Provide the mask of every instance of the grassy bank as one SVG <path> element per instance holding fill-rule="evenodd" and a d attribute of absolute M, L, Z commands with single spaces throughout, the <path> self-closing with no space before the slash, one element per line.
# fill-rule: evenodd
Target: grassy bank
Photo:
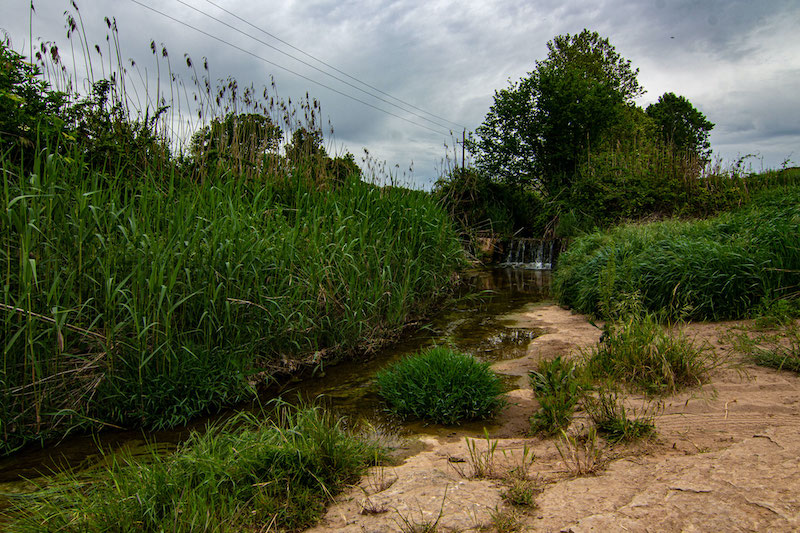
<path fill-rule="evenodd" d="M 577 238 L 561 257 L 553 281 L 553 292 L 560 302 L 581 312 L 610 317 L 620 297 L 638 293 L 645 309 L 688 318 L 716 320 L 749 316 L 757 306 L 774 299 L 796 297 L 800 288 L 800 186 L 772 188 L 756 194 L 746 206 L 706 220 L 694 221 L 669 221 L 646 224 L 631 224 Z"/>
<path fill-rule="evenodd" d="M 250 394 L 249 380 L 254 372 L 293 368 L 299 362 L 317 362 L 333 352 L 340 354 L 377 341 L 400 328 L 410 316 L 424 311 L 445 292 L 463 254 L 446 215 L 427 195 L 399 188 L 381 189 L 353 178 L 335 187 L 320 187 L 299 170 L 256 182 L 235 177 L 196 184 L 148 169 L 134 180 L 128 175 L 87 171 L 79 149 L 61 157 L 44 147 L 30 172 L 6 159 L 0 159 L 3 177 L 0 217 L 0 275 L 3 281 L 0 317 L 3 357 L 0 379 L 0 454 L 9 452 L 27 440 L 58 436 L 81 424 L 94 422 L 161 427 L 182 423 L 194 415 L 232 403 Z"/>
<path fill-rule="evenodd" d="M 238 531 L 297 531 L 309 526 L 319 518 L 326 502 L 346 484 L 357 480 L 366 467 L 380 459 L 383 453 L 379 447 L 356 436 L 319 408 L 295 409 L 281 406 L 272 422 L 241 415 L 220 427 L 193 434 L 174 454 L 115 458 L 110 466 L 79 478 L 64 474 L 39 492 L 22 497 L 12 515 L 16 520 L 9 526 L 11 531 Z"/>

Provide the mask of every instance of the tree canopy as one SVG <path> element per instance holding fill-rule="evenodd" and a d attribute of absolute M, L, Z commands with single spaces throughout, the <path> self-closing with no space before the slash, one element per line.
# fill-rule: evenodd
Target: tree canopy
<path fill-rule="evenodd" d="M 656 123 L 665 142 L 672 143 L 678 150 L 685 150 L 693 154 L 704 157 L 708 156 L 710 145 L 708 140 L 709 134 L 714 125 L 683 96 L 678 96 L 671 92 L 667 92 L 659 98 L 657 102 L 648 106 L 646 112 Z"/>
<path fill-rule="evenodd" d="M 637 81 L 638 70 L 632 67 L 630 61 L 623 58 L 608 41 L 597 33 L 584 30 L 580 34 L 558 36 L 548 43 L 548 57 L 536 63 L 536 68 L 526 77 L 495 94 L 494 102 L 484 122 L 476 131 L 478 138 L 472 147 L 477 153 L 477 163 L 481 169 L 502 180 L 513 183 L 530 183 L 546 194 L 555 194 L 566 186 L 586 152 L 618 118 L 622 110 L 643 92 Z"/>

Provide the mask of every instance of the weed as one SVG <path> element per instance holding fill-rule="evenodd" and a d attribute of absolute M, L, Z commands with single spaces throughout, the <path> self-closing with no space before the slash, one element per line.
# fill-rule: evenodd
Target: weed
<path fill-rule="evenodd" d="M 405 516 L 396 510 L 398 517 L 397 524 L 402 533 L 437 533 L 439 530 L 439 523 L 442 517 L 448 488 L 446 486 L 439 511 L 434 519 L 426 519 L 420 509 L 420 521 L 415 520 L 409 516 Z"/>
<path fill-rule="evenodd" d="M 710 370 L 717 364 L 713 351 L 709 346 L 698 346 L 679 331 L 666 333 L 653 314 L 645 313 L 641 315 L 631 314 L 626 319 L 609 325 L 609 333 L 602 343 L 590 350 L 586 357 L 586 370 L 588 375 L 626 382 L 650 393 L 672 393 L 684 387 L 698 385 L 707 381 Z"/>
<path fill-rule="evenodd" d="M 564 465 L 573 475 L 580 476 L 593 474 L 604 467 L 604 463 L 602 459 L 603 451 L 598 445 L 597 431 L 593 426 L 584 434 L 569 434 L 562 429 L 559 438 L 555 444 Z"/>
<path fill-rule="evenodd" d="M 576 376 L 576 367 L 574 363 L 563 361 L 560 356 L 550 361 L 542 361 L 537 370 L 530 373 L 530 382 L 540 407 L 531 419 L 531 427 L 532 431 L 545 434 L 554 434 L 560 429 L 568 425 L 572 417 L 574 409 L 580 397 L 581 387 Z"/>
<path fill-rule="evenodd" d="M 535 497 L 540 491 L 538 485 L 534 480 L 528 479 L 522 479 L 514 477 L 510 477 L 507 484 L 506 489 L 502 494 L 503 499 L 511 505 L 519 507 L 535 508 Z"/>
<path fill-rule="evenodd" d="M 755 312 L 754 326 L 758 329 L 773 329 L 782 326 L 787 326 L 800 316 L 800 298 L 795 297 L 790 299 L 784 298 L 769 300 L 764 300 Z"/>
<path fill-rule="evenodd" d="M 498 443 L 497 440 L 492 441 L 489 436 L 488 431 L 484 428 L 484 436 L 486 444 L 486 450 L 479 450 L 478 439 L 473 439 L 465 438 L 469 455 L 469 463 L 472 469 L 472 473 L 470 477 L 479 479 L 495 477 L 497 473 L 495 465 L 495 454 Z"/>
<path fill-rule="evenodd" d="M 96 531 L 105 530 L 190 531 L 199 530 L 234 531 L 272 527 L 282 530 L 296 530 L 309 526 L 319 517 L 327 500 L 347 484 L 356 480 L 376 456 L 374 448 L 343 430 L 341 422 L 317 408 L 297 409 L 279 404 L 275 421 L 265 421 L 243 414 L 204 433 L 193 433 L 171 457 L 155 453 L 146 461 L 134 457 L 115 458 L 108 469 L 83 480 L 69 475 L 56 483 L 58 491 L 46 490 L 33 494 L 17 511 L 21 517 L 13 526 L 16 531 Z"/>
<path fill-rule="evenodd" d="M 492 511 L 490 511 L 490 518 L 491 530 L 497 533 L 512 533 L 520 530 L 523 526 L 521 518 L 514 508 L 501 508 L 497 507 Z"/>
<path fill-rule="evenodd" d="M 771 335 L 761 335 L 752 340 L 745 334 L 740 335 L 735 344 L 737 350 L 745 354 L 757 364 L 763 366 L 800 373 L 800 326 L 793 324 L 784 327 L 779 333 Z"/>
<path fill-rule="evenodd" d="M 610 442 L 631 441 L 655 437 L 655 425 L 653 420 L 660 404 L 638 411 L 626 409 L 623 401 L 616 392 L 606 388 L 601 388 L 597 396 L 585 396 L 583 402 L 584 408 L 600 433 Z"/>
<path fill-rule="evenodd" d="M 489 363 L 479 361 L 472 356 L 441 347 L 436 347 L 424 352 L 407 357 L 379 372 L 376 378 L 380 394 L 387 402 L 391 411 L 404 418 L 411 417 L 446 424 L 454 424 L 460 421 L 487 418 L 493 415 L 504 405 L 501 379 L 489 369 Z"/>

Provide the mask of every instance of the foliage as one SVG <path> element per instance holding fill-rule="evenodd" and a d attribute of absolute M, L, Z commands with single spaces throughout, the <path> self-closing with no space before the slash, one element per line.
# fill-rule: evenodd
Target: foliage
<path fill-rule="evenodd" d="M 551 197 L 570 185 L 570 179 L 586 152 L 616 120 L 621 109 L 642 93 L 636 78 L 638 70 L 632 68 L 629 61 L 622 58 L 608 41 L 595 32 L 585 30 L 579 34 L 558 36 L 548 43 L 548 58 L 536 62 L 536 68 L 526 78 L 495 94 L 495 101 L 484 122 L 476 131 L 479 139 L 472 147 L 478 152 L 478 166 L 493 176 L 510 183 L 531 182 Z"/>
<path fill-rule="evenodd" d="M 39 67 L 29 62 L 21 55 L 11 49 L 8 37 L 0 41 L 0 154 L 18 161 L 24 161 L 24 168 L 30 168 L 34 151 L 41 136 L 57 142 L 65 121 L 59 115 L 66 102 L 66 94 L 52 90 L 47 82 L 42 79 Z"/>
<path fill-rule="evenodd" d="M 783 325 L 776 333 L 767 335 L 763 334 L 751 339 L 746 333 L 742 333 L 736 341 L 736 348 L 750 358 L 756 364 L 772 368 L 800 373 L 800 326 L 793 320 L 787 324 Z"/>
<path fill-rule="evenodd" d="M 488 230 L 495 234 L 513 235 L 530 235 L 539 234 L 539 229 L 545 222 L 542 218 L 541 200 L 537 194 L 529 188 L 513 186 L 492 180 L 484 173 L 474 168 L 455 168 L 448 174 L 439 178 L 434 186 L 432 193 L 445 207 L 462 230 L 469 234 Z"/>
<path fill-rule="evenodd" d="M 582 388 L 576 375 L 577 369 L 574 363 L 563 361 L 560 356 L 550 361 L 542 361 L 536 371 L 531 371 L 529 377 L 534 394 L 540 405 L 539 409 L 531 419 L 531 429 L 535 432 L 551 435 L 556 433 L 561 429 L 569 425 L 576 405 L 582 395 Z"/>
<path fill-rule="evenodd" d="M 320 516 L 328 499 L 349 483 L 355 481 L 382 452 L 374 445 L 359 439 L 344 429 L 343 423 L 318 408 L 295 409 L 279 404 L 275 421 L 260 420 L 254 416 L 241 414 L 219 427 L 213 427 L 202 433 L 194 432 L 172 456 L 154 453 L 146 460 L 129 456 L 113 457 L 109 467 L 84 479 L 67 476 L 28 498 L 16 511 L 22 517 L 11 526 L 11 531 L 231 531 L 271 529 L 296 531 L 312 525 Z"/>
<path fill-rule="evenodd" d="M 627 383 L 649 393 L 673 393 L 682 388 L 699 385 L 705 382 L 714 363 L 712 350 L 708 347 L 699 347 L 679 332 L 665 332 L 652 314 L 634 313 L 613 323 L 607 328 L 608 333 L 600 344 L 589 352 L 586 363 L 586 372 L 592 376 Z"/>
<path fill-rule="evenodd" d="M 277 371 L 292 361 L 318 362 L 323 354 L 344 354 L 364 344 L 373 344 L 403 326 L 408 316 L 422 312 L 448 292 L 451 271 L 462 263 L 462 250 L 447 216 L 430 197 L 397 188 L 385 190 L 351 179 L 332 192 L 319 189 L 300 179 L 251 186 L 246 180 L 199 184 L 177 183 L 165 189 L 162 175 L 150 172 L 134 183 L 107 175 L 87 174 L 80 151 L 69 157 L 50 157 L 46 146 L 35 162 L 36 173 L 16 184 L 8 177 L 25 172 L 0 159 L 4 175 L 0 232 L 0 274 L 3 280 L 0 320 L 3 355 L 0 415 L 5 453 L 30 438 L 60 435 L 82 420 L 165 427 L 247 396 L 250 372 Z"/>
<path fill-rule="evenodd" d="M 707 159 L 710 152 L 709 133 L 714 125 L 683 96 L 678 96 L 671 92 L 668 92 L 659 97 L 657 102 L 648 106 L 646 110 L 647 115 L 653 118 L 659 128 L 664 142 L 673 145 L 677 151 L 684 151 Z"/>
<path fill-rule="evenodd" d="M 777 188 L 754 195 L 749 205 L 704 221 L 667 221 L 655 223 L 626 225 L 578 238 L 566 252 L 561 254 L 553 282 L 554 295 L 563 303 L 583 312 L 604 315 L 603 294 L 629 294 L 638 292 L 646 309 L 676 317 L 717 319 L 746 317 L 765 298 L 782 298 L 800 284 L 800 190 L 796 187 Z"/>
<path fill-rule="evenodd" d="M 479 361 L 472 356 L 441 347 L 436 347 L 421 353 L 406 357 L 377 374 L 376 378 L 380 395 L 386 400 L 391 411 L 404 418 L 412 417 L 444 424 L 454 424 L 461 421 L 487 418 L 493 415 L 504 405 L 502 385 L 499 377 L 489 369 L 489 363 Z"/>
<path fill-rule="evenodd" d="M 191 151 L 194 162 L 199 165 L 215 168 L 217 172 L 226 170 L 235 174 L 251 177 L 261 174 L 268 152 L 276 153 L 283 134 L 280 128 L 267 116 L 254 113 L 244 113 L 236 114 L 232 112 L 221 118 L 213 118 L 210 123 L 194 133 L 191 139 Z"/>

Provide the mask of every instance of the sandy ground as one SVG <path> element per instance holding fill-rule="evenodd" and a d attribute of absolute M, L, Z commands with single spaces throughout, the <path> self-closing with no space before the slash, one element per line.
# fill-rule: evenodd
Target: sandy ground
<path fill-rule="evenodd" d="M 665 399 L 662 412 L 656 417 L 657 439 L 644 443 L 610 446 L 597 442 L 602 455 L 594 461 L 599 470 L 589 475 L 576 475 L 573 462 L 564 460 L 556 445 L 560 441 L 528 436 L 529 418 L 537 407 L 526 377 L 540 359 L 571 354 L 596 342 L 600 333 L 583 318 L 555 306 L 532 306 L 512 317 L 515 326 L 543 328 L 548 332 L 533 341 L 525 357 L 493 365 L 497 372 L 519 376 L 520 389 L 509 392 L 509 405 L 489 432 L 495 448 L 490 477 L 476 479 L 468 441 L 479 453 L 487 450 L 487 440 L 475 429 L 433 430 L 407 446 L 416 451 L 397 466 L 375 468 L 357 485 L 338 497 L 313 532 L 433 531 L 421 525 L 436 523 L 436 531 L 800 531 L 800 375 L 752 366 L 730 348 L 726 333 L 745 325 L 739 322 L 687 325 L 687 334 L 712 345 L 724 363 L 714 372 L 710 384 Z M 537 490 L 535 506 L 518 508 L 506 504 L 502 496 L 509 486 L 512 471 L 523 472 Z M 524 448 L 536 455 L 527 472 L 521 469 Z M 586 422 L 578 415 L 572 429 L 578 432 Z M 631 397 L 631 406 L 637 406 L 637 397 Z"/>

